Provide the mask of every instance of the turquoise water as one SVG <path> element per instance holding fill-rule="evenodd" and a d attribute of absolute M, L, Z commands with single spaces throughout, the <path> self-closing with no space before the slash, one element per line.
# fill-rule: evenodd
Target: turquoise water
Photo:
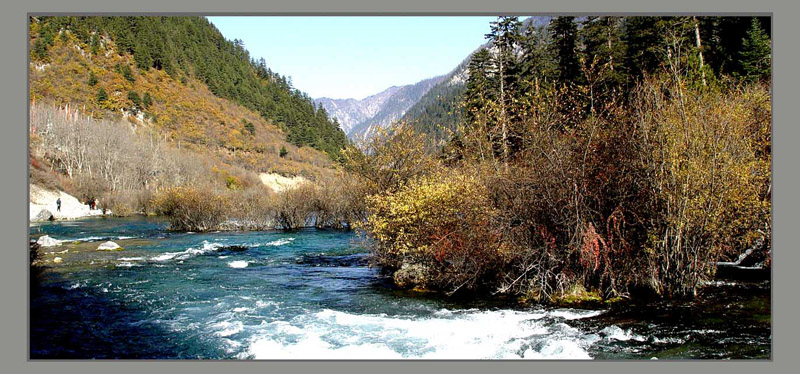
<path fill-rule="evenodd" d="M 60 246 L 41 249 L 45 266 L 31 278 L 30 358 L 270 359 L 491 358 L 643 359 L 698 358 L 770 358 L 771 344 L 769 284 L 719 284 L 693 303 L 651 305 L 614 311 L 555 308 L 524 308 L 412 294 L 395 289 L 377 269 L 369 267 L 367 252 L 353 233 L 322 230 L 303 230 L 294 232 L 200 233 L 169 233 L 162 219 L 137 217 L 121 219 L 91 219 L 30 225 L 32 239 L 45 234 L 65 242 Z M 123 246 L 123 251 L 96 251 L 98 244 L 111 239 Z"/>

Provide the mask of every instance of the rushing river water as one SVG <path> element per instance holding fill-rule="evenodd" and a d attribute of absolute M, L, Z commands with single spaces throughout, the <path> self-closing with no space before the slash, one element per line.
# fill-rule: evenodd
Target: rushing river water
<path fill-rule="evenodd" d="M 136 217 L 123 219 L 91 219 L 30 225 L 31 238 L 46 234 L 65 242 L 60 246 L 40 249 L 46 265 L 32 277 L 30 315 L 30 358 L 369 359 L 421 358 L 428 359 L 556 358 L 577 359 L 644 359 L 709 358 L 716 359 L 771 358 L 770 284 L 719 283 L 709 287 L 693 302 L 656 304 L 613 311 L 554 308 L 523 308 L 416 295 L 394 289 L 376 269 L 368 267 L 367 254 L 352 233 L 318 230 L 290 232 L 204 233 L 169 233 L 163 220 Z M 111 239 L 123 246 L 123 251 L 96 251 L 99 243 Z"/>

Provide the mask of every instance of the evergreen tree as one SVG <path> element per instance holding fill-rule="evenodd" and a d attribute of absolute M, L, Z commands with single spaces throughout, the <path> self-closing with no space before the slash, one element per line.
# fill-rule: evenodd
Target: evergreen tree
<path fill-rule="evenodd" d="M 663 53 L 661 49 L 664 37 L 661 28 L 663 24 L 663 17 L 643 17 L 636 16 L 625 18 L 623 39 L 626 45 L 625 59 L 624 63 L 630 83 L 640 77 L 643 73 L 653 71 L 658 67 L 661 62 Z"/>
<path fill-rule="evenodd" d="M 770 79 L 771 75 L 771 46 L 769 36 L 761 29 L 758 19 L 753 18 L 751 22 L 751 26 L 747 33 L 747 37 L 742 40 L 742 49 L 740 52 L 740 59 L 744 77 L 749 81 L 765 81 Z"/>
<path fill-rule="evenodd" d="M 98 36 L 96 35 L 92 35 L 90 45 L 90 50 L 92 55 L 98 55 L 99 53 L 99 49 L 100 45 Z"/>
<path fill-rule="evenodd" d="M 47 47 L 48 47 L 45 41 L 40 38 L 34 43 L 34 44 L 32 52 L 33 56 L 37 59 L 42 60 L 46 59 L 48 56 Z"/>
<path fill-rule="evenodd" d="M 245 129 L 250 135 L 254 135 L 255 133 L 255 128 L 254 124 L 250 122 L 245 119 L 242 119 L 242 122 Z"/>
<path fill-rule="evenodd" d="M 544 27 L 535 28 L 530 26 L 525 31 L 521 40 L 521 47 L 522 49 L 518 81 L 522 84 L 531 84 L 535 81 L 548 81 L 555 78 L 556 65 L 549 46 L 548 35 Z"/>
<path fill-rule="evenodd" d="M 580 69 L 578 57 L 576 49 L 577 45 L 577 26 L 574 20 L 575 17 L 567 16 L 553 18 L 550 24 L 550 30 L 552 42 L 553 53 L 557 61 L 558 79 L 562 82 L 574 82 L 580 79 Z"/>
<path fill-rule="evenodd" d="M 90 86 L 95 86 L 98 82 L 97 78 L 93 72 L 90 72 L 90 75 L 87 82 L 89 85 Z"/>
<path fill-rule="evenodd" d="M 517 56 L 517 49 L 520 37 L 520 31 L 521 23 L 517 17 L 508 17 L 502 16 L 490 24 L 491 32 L 486 36 L 497 50 L 495 58 L 496 62 L 498 89 L 499 119 L 501 141 L 500 145 L 503 161 L 507 162 L 510 156 L 509 143 L 510 132 L 508 106 L 509 101 L 512 96 L 513 84 L 518 73 Z"/>
<path fill-rule="evenodd" d="M 583 47 L 580 60 L 582 73 L 582 80 L 585 84 L 584 88 L 588 93 L 589 98 L 588 107 L 588 113 L 593 114 L 620 91 L 620 87 L 624 80 L 622 65 L 624 57 L 624 45 L 621 39 L 621 33 L 622 17 L 587 17 L 579 33 L 580 40 Z"/>
<path fill-rule="evenodd" d="M 108 100 L 108 96 L 105 90 L 101 87 L 98 91 L 96 95 L 97 102 L 102 104 L 104 102 L 107 100 Z"/>
<path fill-rule="evenodd" d="M 280 150 L 279 151 L 279 155 L 282 159 L 284 157 L 288 154 L 288 150 L 284 147 L 286 146 L 281 146 Z"/>
<path fill-rule="evenodd" d="M 623 75 L 622 62 L 623 64 L 625 46 L 622 41 L 622 17 L 614 17 L 604 16 L 602 17 L 587 17 L 580 32 L 580 38 L 584 47 L 583 52 L 583 63 L 585 67 L 593 64 L 596 65 L 598 70 L 602 70 L 602 78 L 619 84 Z"/>
<path fill-rule="evenodd" d="M 134 109 L 141 109 L 141 106 L 142 102 L 140 97 L 138 93 L 134 91 L 130 90 L 132 91 L 129 91 L 127 96 L 128 100 L 130 100 L 134 107 Z"/>
<path fill-rule="evenodd" d="M 116 64 L 115 67 L 115 71 L 123 76 L 123 78 L 127 80 L 132 83 L 135 81 L 135 76 L 134 78 L 133 73 L 129 65 L 125 64 Z"/>
<path fill-rule="evenodd" d="M 471 56 L 468 68 L 468 78 L 466 84 L 465 98 L 466 114 L 467 119 L 471 122 L 475 120 L 479 113 L 483 112 L 489 101 L 494 100 L 494 87 L 493 76 L 495 68 L 494 62 L 489 52 L 486 48 L 482 48 Z"/>
<path fill-rule="evenodd" d="M 134 61 L 137 67 L 141 71 L 148 71 L 153 64 L 153 59 L 148 48 L 144 47 L 143 43 L 141 40 L 136 46 L 136 51 L 137 51 L 134 55 Z"/>
<path fill-rule="evenodd" d="M 148 92 L 147 92 L 143 95 L 142 100 L 142 104 L 144 108 L 148 108 L 152 106 L 153 103 L 152 98 Z"/>

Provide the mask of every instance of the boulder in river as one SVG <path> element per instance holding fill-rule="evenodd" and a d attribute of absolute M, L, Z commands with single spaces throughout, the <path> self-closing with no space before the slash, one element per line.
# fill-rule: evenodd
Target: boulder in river
<path fill-rule="evenodd" d="M 61 241 L 53 238 L 47 235 L 44 235 L 38 239 L 36 243 L 40 246 L 43 247 L 48 247 L 59 246 L 61 245 Z"/>
<path fill-rule="evenodd" d="M 54 216 L 52 212 L 51 212 L 47 209 L 41 209 L 38 214 L 31 219 L 33 221 L 44 221 L 51 220 Z"/>
<path fill-rule="evenodd" d="M 106 241 L 98 246 L 97 250 L 102 251 L 122 250 L 123 248 L 118 244 L 112 241 Z"/>

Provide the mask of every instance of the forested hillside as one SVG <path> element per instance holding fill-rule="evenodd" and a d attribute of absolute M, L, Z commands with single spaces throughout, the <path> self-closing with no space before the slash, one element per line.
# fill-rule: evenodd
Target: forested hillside
<path fill-rule="evenodd" d="M 161 74 L 159 79 L 170 79 L 192 87 L 196 81 L 206 86 L 213 95 L 233 101 L 257 113 L 267 122 L 278 126 L 286 132 L 288 141 L 297 146 L 306 145 L 325 152 L 335 159 L 347 141 L 339 126 L 330 120 L 324 109 L 315 105 L 307 95 L 293 88 L 289 79 L 270 70 L 263 59 L 253 60 L 240 40 L 229 41 L 204 17 L 32 17 L 30 23 L 32 60 L 44 71 L 53 58 L 53 48 L 66 46 L 85 58 L 73 67 L 73 83 L 87 83 L 89 92 L 81 90 L 46 91 L 50 87 L 33 85 L 33 95 L 50 95 L 62 102 L 79 102 L 91 110 L 121 110 L 149 112 L 153 103 L 152 92 L 125 92 L 136 86 L 138 77 L 156 72 Z M 109 60 L 116 61 L 112 70 L 127 81 L 117 83 L 108 91 L 109 66 L 104 66 Z M 157 116 L 153 119 L 165 126 L 179 126 L 176 116 Z M 250 132 L 250 126 L 243 122 L 243 129 Z"/>
<path fill-rule="evenodd" d="M 413 105 L 402 117 L 401 121 L 409 123 L 417 131 L 428 135 L 432 143 L 437 144 L 449 139 L 462 117 L 463 108 L 461 101 L 462 95 L 464 91 L 467 74 L 467 67 L 470 56 L 442 80 L 434 86 Z"/>

